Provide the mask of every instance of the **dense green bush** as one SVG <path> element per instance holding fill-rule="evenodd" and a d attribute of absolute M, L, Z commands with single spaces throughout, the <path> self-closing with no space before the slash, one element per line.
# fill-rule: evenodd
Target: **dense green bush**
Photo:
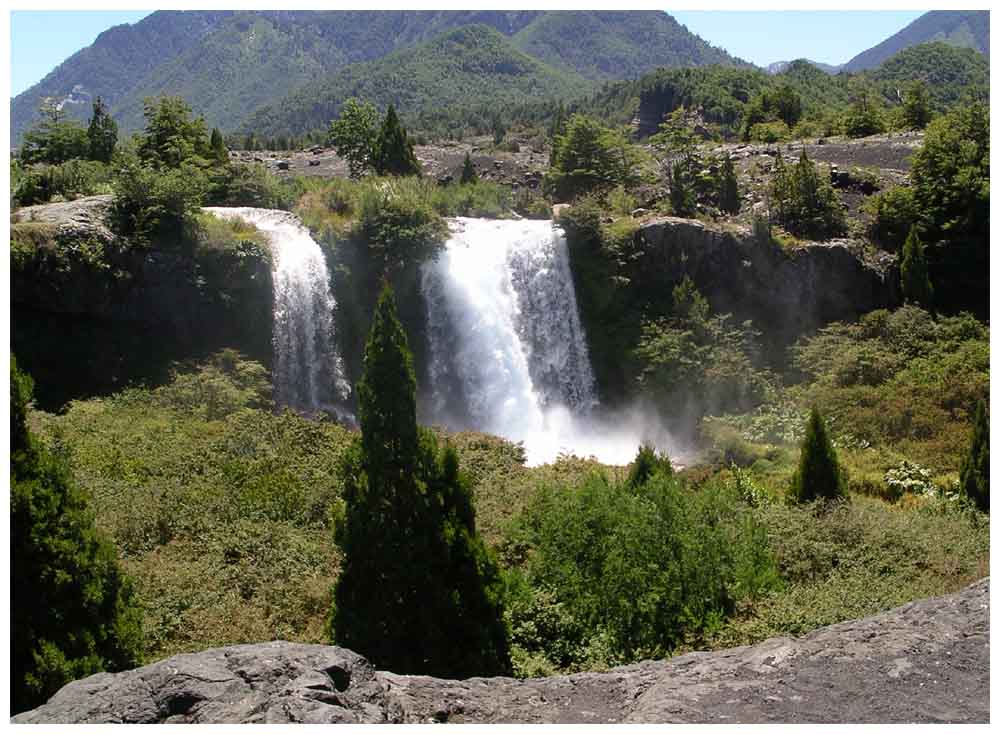
<path fill-rule="evenodd" d="M 380 296 L 365 352 L 363 376 L 358 384 L 360 439 L 343 464 L 345 486 L 343 516 L 337 525 L 336 539 L 344 554 L 343 568 L 335 587 L 335 605 L 331 613 L 331 636 L 335 642 L 360 652 L 381 667 L 399 672 L 455 677 L 502 674 L 511 672 L 506 631 L 502 623 L 501 584 L 498 572 L 476 530 L 469 482 L 460 474 L 457 455 L 451 446 L 440 452 L 433 434 L 417 426 L 415 394 L 416 383 L 405 333 L 397 318 L 393 294 L 387 285 Z M 415 568 L 422 576 L 420 583 L 413 583 Z"/>
<path fill-rule="evenodd" d="M 770 392 L 770 375 L 759 366 L 758 334 L 749 322 L 737 325 L 729 323 L 730 314 L 710 315 L 710 306 L 695 288 L 691 280 L 687 276 L 673 290 L 673 313 L 670 318 L 644 324 L 635 353 L 641 367 L 639 382 L 641 388 L 671 410 L 699 414 L 749 410 L 760 404 Z"/>
<path fill-rule="evenodd" d="M 885 249 L 896 252 L 901 249 L 912 226 L 918 221 L 919 217 L 913 189 L 907 186 L 896 186 L 872 196 L 863 205 L 864 209 L 872 218 L 869 235 L 873 242 Z"/>
<path fill-rule="evenodd" d="M 178 168 L 161 170 L 144 165 L 134 156 L 124 153 L 118 161 L 113 186 L 115 196 L 111 209 L 111 220 L 116 232 L 145 241 L 157 237 L 178 239 L 198 213 L 209 185 L 207 177 L 202 169 L 193 163 L 185 162 Z"/>
<path fill-rule="evenodd" d="M 100 162 L 75 158 L 59 164 L 37 164 L 25 167 L 18 166 L 12 172 L 11 189 L 14 206 L 24 206 L 47 202 L 54 199 L 71 200 L 81 197 L 111 192 L 111 173 L 109 167 Z"/>
<path fill-rule="evenodd" d="M 915 205 L 922 231 L 931 245 L 928 252 L 931 280 L 935 284 L 938 307 L 950 311 L 969 309 L 982 316 L 988 314 L 989 263 L 989 110 L 987 105 L 976 102 L 937 118 L 927 127 L 923 147 L 913 155 L 912 181 Z"/>
<path fill-rule="evenodd" d="M 796 235 L 822 239 L 846 233 L 846 221 L 841 203 L 829 181 L 829 177 L 821 175 L 815 163 L 811 162 L 803 149 L 798 162 L 789 168 L 785 166 L 781 156 L 777 157 L 771 188 L 772 217 L 787 230 Z"/>
<path fill-rule="evenodd" d="M 27 427 L 27 413 L 33 390 L 32 380 L 18 369 L 13 355 L 11 359 L 11 473 L 10 540 L 12 597 L 11 602 L 11 710 L 16 713 L 41 704 L 67 682 L 104 670 L 116 671 L 132 667 L 141 660 L 142 636 L 139 608 L 131 584 L 119 568 L 115 549 L 97 530 L 84 493 L 72 482 L 64 462 L 39 443 Z"/>
<path fill-rule="evenodd" d="M 606 127 L 591 118 L 577 114 L 572 116 L 566 124 L 565 132 L 557 137 L 553 144 L 552 165 L 546 176 L 545 185 L 558 199 L 569 200 L 588 193 L 606 191 L 620 184 L 630 184 L 638 180 L 640 163 L 638 153 L 622 133 Z"/>
<path fill-rule="evenodd" d="M 777 581 L 765 536 L 751 516 L 741 512 L 741 501 L 721 484 L 694 491 L 685 489 L 671 473 L 659 469 L 622 485 L 595 473 L 578 485 L 543 487 L 532 500 L 512 532 L 529 548 L 524 574 L 535 593 L 520 601 L 512 617 L 516 644 L 529 654 L 542 655 L 556 667 L 582 667 L 602 649 L 604 665 L 666 655 L 687 637 L 714 628 L 740 599 L 753 597 L 775 587 Z"/>
<path fill-rule="evenodd" d="M 391 179 L 384 179 L 365 187 L 360 196 L 356 232 L 367 245 L 374 271 L 386 275 L 407 270 L 418 265 L 434 255 L 443 244 L 447 234 L 447 224 L 419 190 Z"/>

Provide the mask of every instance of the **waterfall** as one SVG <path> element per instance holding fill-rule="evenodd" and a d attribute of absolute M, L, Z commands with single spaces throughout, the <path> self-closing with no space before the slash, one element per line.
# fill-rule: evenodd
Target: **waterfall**
<path fill-rule="evenodd" d="M 343 406 L 350 393 L 350 386 L 344 375 L 343 365 L 335 342 L 334 319 L 335 300 L 330 290 L 328 269 L 322 251 L 298 218 L 287 211 L 243 207 L 209 207 L 204 210 L 224 219 L 242 219 L 254 225 L 269 238 L 274 261 L 273 284 L 273 329 L 274 349 L 273 380 L 275 401 L 278 406 L 309 414 L 328 412 L 343 418 L 349 417 Z"/>
<path fill-rule="evenodd" d="M 427 307 L 430 393 L 426 408 L 430 421 L 454 428 L 479 430 L 523 442 L 529 463 L 554 460 L 561 452 L 577 452 L 617 464 L 631 460 L 640 441 L 639 430 L 605 423 L 592 415 L 598 403 L 584 332 L 579 317 L 564 236 L 550 221 L 508 221 L 459 218 L 453 221 L 451 236 L 439 258 L 422 266 L 421 287 Z"/>

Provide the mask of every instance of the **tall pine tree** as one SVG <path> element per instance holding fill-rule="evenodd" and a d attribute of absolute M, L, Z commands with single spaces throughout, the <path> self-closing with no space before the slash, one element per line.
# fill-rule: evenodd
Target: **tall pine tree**
<path fill-rule="evenodd" d="M 719 183 L 719 209 L 728 214 L 738 214 L 740 207 L 738 184 L 732 160 L 728 154 L 723 154 Z"/>
<path fill-rule="evenodd" d="M 13 356 L 10 363 L 11 457 L 10 557 L 11 561 L 11 709 L 15 713 L 41 705 L 65 683 L 104 670 L 118 671 L 137 665 L 141 652 L 141 614 L 128 579 L 120 572 L 114 547 L 98 533 L 82 492 L 74 486 L 63 463 L 39 444 L 29 431 L 26 421 L 33 386 L 30 377 L 20 371 Z"/>
<path fill-rule="evenodd" d="M 229 159 L 229 153 L 221 133 L 218 128 L 213 128 L 210 137 L 210 150 L 213 161 L 217 166 L 223 166 L 227 164 Z"/>
<path fill-rule="evenodd" d="M 900 268 L 901 284 L 904 299 L 906 302 L 919 304 L 925 308 L 931 308 L 933 297 L 933 289 L 929 278 L 928 265 L 924 246 L 919 236 L 916 226 L 912 226 L 904 243 L 902 260 Z"/>
<path fill-rule="evenodd" d="M 471 160 L 470 154 L 467 152 L 464 159 L 462 171 L 460 179 L 460 184 L 472 184 L 478 182 L 478 176 Z"/>
<path fill-rule="evenodd" d="M 405 334 L 399 321 L 391 289 L 386 284 L 379 299 L 365 351 L 363 376 L 358 385 L 361 438 L 343 463 L 345 512 L 337 524 L 336 536 L 345 556 L 335 590 L 335 603 L 330 619 L 332 640 L 370 658 L 376 666 L 402 673 L 457 677 L 505 674 L 512 670 L 501 607 L 501 584 L 497 568 L 476 533 L 470 486 L 459 470 L 457 455 L 450 447 L 440 451 L 432 433 L 416 426 L 415 377 Z"/>
<path fill-rule="evenodd" d="M 97 97 L 93 105 L 93 112 L 87 131 L 90 159 L 107 163 L 111 161 L 117 142 L 117 124 L 109 114 L 101 98 Z"/>
<path fill-rule="evenodd" d="M 807 424 L 805 437 L 801 448 L 799 466 L 792 480 L 791 497 L 795 502 L 807 502 L 819 499 L 834 499 L 845 496 L 847 480 L 846 470 L 840 465 L 823 419 L 817 408 L 813 407 Z"/>
<path fill-rule="evenodd" d="M 409 139 L 405 130 L 400 124 L 393 105 L 389 105 L 374 148 L 373 165 L 376 172 L 380 175 L 404 176 L 421 174 L 421 169 L 414 153 L 412 143 Z"/>
<path fill-rule="evenodd" d="M 984 512 L 989 513 L 989 421 L 986 408 L 983 402 L 979 401 L 976 406 L 971 443 L 968 455 L 964 459 L 961 469 L 960 480 L 961 491 L 967 497 L 974 502 L 978 509 Z"/>

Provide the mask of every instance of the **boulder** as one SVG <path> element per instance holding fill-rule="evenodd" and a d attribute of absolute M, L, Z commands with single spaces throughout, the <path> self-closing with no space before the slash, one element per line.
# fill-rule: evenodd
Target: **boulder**
<path fill-rule="evenodd" d="M 101 673 L 66 685 L 43 706 L 13 717 L 15 723 L 460 723 L 904 723 L 987 722 L 989 718 L 989 582 L 987 578 L 953 595 L 913 602 L 883 614 L 822 628 L 797 639 L 782 637 L 751 646 L 713 652 L 694 652 L 665 661 L 640 663 L 607 671 L 537 679 L 487 678 L 448 680 L 380 672 L 362 657 L 344 648 L 281 642 L 241 645 L 176 656 L 135 670 L 117 674 Z"/>

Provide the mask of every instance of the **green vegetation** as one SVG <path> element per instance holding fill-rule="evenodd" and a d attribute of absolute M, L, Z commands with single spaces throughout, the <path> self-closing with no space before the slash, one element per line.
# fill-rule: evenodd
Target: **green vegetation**
<path fill-rule="evenodd" d="M 638 179 L 640 160 L 638 154 L 622 132 L 606 128 L 594 120 L 582 115 L 573 115 L 566 124 L 565 131 L 556 138 L 553 144 L 552 165 L 546 176 L 545 186 L 558 198 L 565 200 L 589 193 L 604 192 L 618 185 L 635 183 Z"/>
<path fill-rule="evenodd" d="M 933 289 L 928 274 L 926 257 L 923 244 L 916 227 L 912 227 L 904 243 L 902 261 L 900 266 L 901 284 L 904 300 L 909 303 L 919 304 L 927 308 L 931 307 L 933 300 Z"/>
<path fill-rule="evenodd" d="M 829 177 L 820 175 L 818 168 L 807 156 L 804 149 L 798 162 L 789 169 L 785 165 L 781 156 L 777 157 L 771 189 L 772 218 L 794 235 L 822 239 L 846 233 L 846 223 L 839 199 L 830 184 Z"/>
<path fill-rule="evenodd" d="M 969 451 L 962 464 L 959 483 L 962 493 L 973 502 L 979 510 L 989 513 L 989 423 L 986 406 L 980 400 L 976 406 L 973 422 L 973 431 Z"/>
<path fill-rule="evenodd" d="M 478 176 L 476 172 L 469 153 L 467 151 L 463 162 L 463 166 L 460 178 L 460 184 L 464 185 L 473 184 L 478 182 Z"/>
<path fill-rule="evenodd" d="M 790 494 L 793 501 L 801 503 L 817 500 L 832 500 L 843 498 L 847 492 L 847 473 L 840 465 L 824 421 L 818 409 L 812 407 L 801 449 L 798 468 L 792 479 Z"/>
<path fill-rule="evenodd" d="M 739 517 L 739 502 L 732 491 L 718 485 L 692 492 L 668 471 L 658 470 L 624 484 L 595 472 L 576 485 L 542 486 L 515 525 L 510 542 L 526 560 L 510 575 L 513 597 L 510 618 L 512 637 L 523 672 L 612 664 L 666 656 L 685 639 L 717 626 L 739 600 L 759 598 L 780 585 L 764 531 L 752 517 Z"/>
<path fill-rule="evenodd" d="M 331 621 L 332 640 L 367 656 L 379 667 L 403 673 L 458 677 L 505 674 L 511 670 L 505 629 L 502 624 L 501 587 L 498 571 L 476 531 L 469 481 L 460 474 L 458 457 L 452 446 L 439 451 L 433 434 L 417 426 L 415 395 L 416 383 L 405 333 L 397 318 L 393 293 L 386 285 L 379 299 L 365 353 L 363 378 L 358 382 L 360 438 L 343 463 L 345 509 L 335 531 L 345 557 L 337 583 Z M 414 584 L 414 566 L 420 569 L 421 580 Z"/>
<path fill-rule="evenodd" d="M 377 121 L 377 109 L 370 103 L 351 98 L 344 103 L 338 118 L 330 122 L 328 137 L 329 143 L 335 147 L 339 155 L 347 161 L 352 178 L 359 178 L 363 173 L 374 165 L 375 145 L 379 132 Z"/>
<path fill-rule="evenodd" d="M 420 165 L 415 156 L 412 142 L 401 125 L 396 114 L 394 106 L 390 104 L 387 111 L 373 148 L 372 160 L 373 168 L 378 175 L 408 176 L 421 176 L 421 171 Z"/>
<path fill-rule="evenodd" d="M 98 161 L 106 164 L 110 162 L 117 143 L 117 125 L 108 112 L 107 108 L 98 96 L 93 105 L 93 113 L 87 129 L 87 134 L 89 146 L 89 156 L 91 160 Z"/>
<path fill-rule="evenodd" d="M 13 589 L 11 627 L 11 709 L 15 713 L 38 706 L 69 681 L 104 670 L 116 671 L 133 667 L 141 657 L 142 631 L 132 584 L 119 568 L 113 546 L 96 530 L 86 496 L 72 480 L 61 458 L 40 444 L 27 425 L 33 386 L 32 379 L 20 371 L 12 354 L 10 367 L 11 451 L 11 581 Z"/>
<path fill-rule="evenodd" d="M 259 109 L 244 122 L 243 129 L 265 135 L 298 134 L 325 127 L 340 114 L 340 102 L 352 97 L 369 100 L 382 110 L 392 104 L 399 110 L 408 128 L 456 138 L 473 131 L 492 134 L 497 111 L 502 109 L 506 119 L 515 118 L 527 104 L 551 98 L 580 96 L 590 89 L 590 83 L 577 74 L 555 69 L 517 50 L 508 38 L 487 25 L 469 25 L 449 31 L 418 45 L 399 50 L 372 61 L 350 65 L 299 87 L 275 104 Z"/>

